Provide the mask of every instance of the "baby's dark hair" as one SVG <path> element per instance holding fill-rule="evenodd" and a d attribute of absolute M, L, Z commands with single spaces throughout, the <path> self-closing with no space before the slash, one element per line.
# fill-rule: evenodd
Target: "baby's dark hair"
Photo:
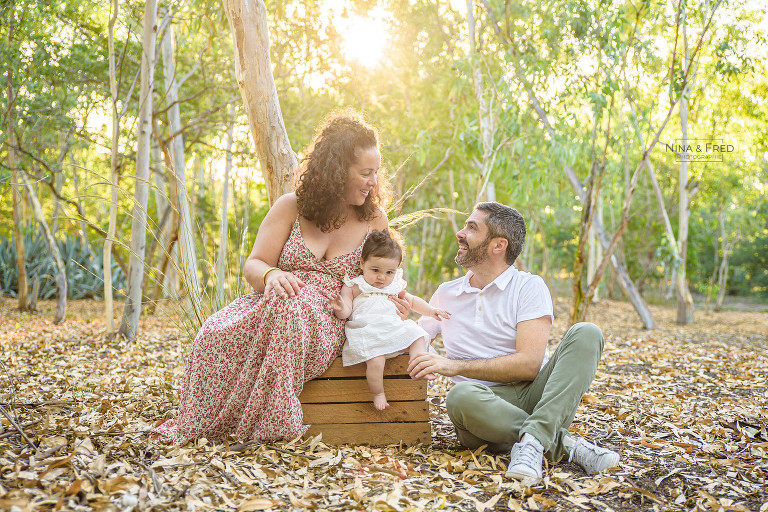
<path fill-rule="evenodd" d="M 403 255 L 403 248 L 400 241 L 400 235 L 396 231 L 385 229 L 384 230 L 371 232 L 363 245 L 361 257 L 362 261 L 367 261 L 369 257 L 377 257 L 395 259 L 402 263 Z"/>

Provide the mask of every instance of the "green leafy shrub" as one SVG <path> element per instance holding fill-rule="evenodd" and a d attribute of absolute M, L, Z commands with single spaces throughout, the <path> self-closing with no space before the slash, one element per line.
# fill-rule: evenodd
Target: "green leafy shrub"
<path fill-rule="evenodd" d="M 96 298 L 103 298 L 103 251 L 94 249 L 77 236 L 69 235 L 63 240 L 56 240 L 65 264 L 69 299 Z M 48 299 L 56 296 L 55 276 L 56 272 L 55 262 L 49 251 L 42 234 L 32 229 L 25 229 L 25 265 L 30 285 L 37 279 L 40 281 L 39 299 Z M 0 238 L 0 290 L 4 296 L 16 297 L 18 290 L 18 270 L 16 264 L 15 239 L 11 238 Z M 112 258 L 113 289 L 116 295 L 122 294 L 126 286 L 126 279 L 121 269 Z"/>

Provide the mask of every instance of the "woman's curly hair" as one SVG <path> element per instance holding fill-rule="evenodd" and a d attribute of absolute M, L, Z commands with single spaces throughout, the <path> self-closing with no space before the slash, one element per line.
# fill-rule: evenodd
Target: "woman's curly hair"
<path fill-rule="evenodd" d="M 296 193 L 298 205 L 298 213 L 305 218 L 314 222 L 324 233 L 339 228 L 345 220 L 346 208 L 345 194 L 349 168 L 358 158 L 357 150 L 378 147 L 378 131 L 364 119 L 362 115 L 350 109 L 345 109 L 330 115 L 320 126 L 305 156 L 301 161 L 296 180 Z M 390 187 L 383 169 L 379 171 L 377 184 L 366 198 L 363 205 L 354 207 L 360 220 L 371 220 L 376 217 L 379 208 L 388 206 L 391 199 Z"/>

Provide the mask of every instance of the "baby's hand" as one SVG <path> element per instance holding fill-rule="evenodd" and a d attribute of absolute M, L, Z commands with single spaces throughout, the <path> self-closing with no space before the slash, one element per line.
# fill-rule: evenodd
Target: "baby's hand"
<path fill-rule="evenodd" d="M 344 307 L 344 304 L 341 297 L 340 293 L 330 293 L 326 295 L 329 304 L 335 313 L 339 313 L 343 311 Z"/>
<path fill-rule="evenodd" d="M 451 314 L 447 311 L 443 309 L 437 308 L 432 308 L 431 312 L 429 316 L 439 321 L 441 321 L 443 318 L 448 319 L 451 317 Z"/>

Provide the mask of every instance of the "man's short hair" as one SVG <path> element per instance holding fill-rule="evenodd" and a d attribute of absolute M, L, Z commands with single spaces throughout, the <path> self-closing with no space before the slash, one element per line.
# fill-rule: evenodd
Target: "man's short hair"
<path fill-rule="evenodd" d="M 508 242 L 505 258 L 507 264 L 512 265 L 515 261 L 522 251 L 525 244 L 526 232 L 526 226 L 524 218 L 516 209 L 497 202 L 482 202 L 475 205 L 474 209 L 488 213 L 485 222 L 488 228 L 488 239 L 498 237 L 505 238 Z"/>

